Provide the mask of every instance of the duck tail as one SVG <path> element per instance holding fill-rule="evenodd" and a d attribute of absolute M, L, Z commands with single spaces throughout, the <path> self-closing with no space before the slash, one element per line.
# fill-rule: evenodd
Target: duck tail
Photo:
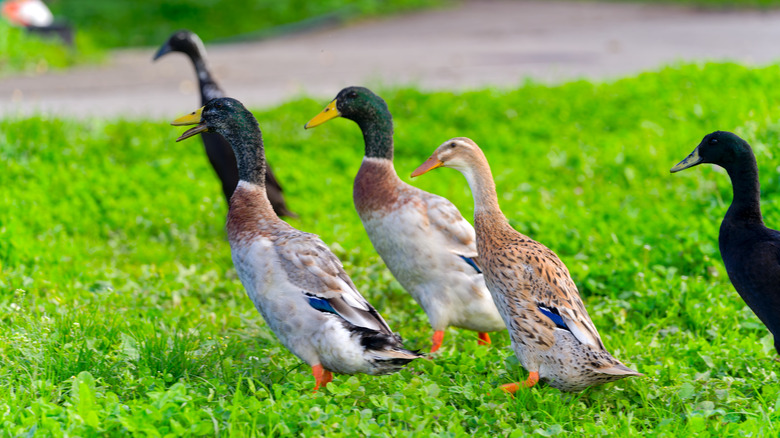
<path fill-rule="evenodd" d="M 414 351 L 404 348 L 401 337 L 396 334 L 388 334 L 365 328 L 359 327 L 353 327 L 353 329 L 360 337 L 360 341 L 365 350 L 366 357 L 371 361 L 374 366 L 374 370 L 373 374 L 379 375 L 384 374 L 390 374 L 398 371 L 404 366 L 413 360 L 423 357 L 418 351 Z"/>
<path fill-rule="evenodd" d="M 643 376 L 643 374 L 631 369 L 627 367 L 621 363 L 616 361 L 616 364 L 608 368 L 605 368 L 598 370 L 603 373 L 617 376 Z"/>
<path fill-rule="evenodd" d="M 424 356 L 417 351 L 408 350 L 402 347 L 391 347 L 381 350 L 374 350 L 366 351 L 366 355 L 369 356 L 373 364 L 377 375 L 394 373 L 398 371 L 410 362 Z"/>

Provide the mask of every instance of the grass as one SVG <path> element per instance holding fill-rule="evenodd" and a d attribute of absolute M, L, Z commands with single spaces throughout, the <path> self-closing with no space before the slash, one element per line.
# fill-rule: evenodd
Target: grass
<path fill-rule="evenodd" d="M 42 73 L 52 69 L 60 69 L 86 63 L 93 63 L 103 58 L 109 49 L 139 46 L 158 46 L 175 30 L 186 28 L 196 32 L 207 42 L 262 38 L 331 23 L 395 14 L 415 10 L 456 4 L 461 0 L 335 0 L 321 1 L 295 0 L 291 1 L 255 0 L 248 2 L 232 2 L 221 0 L 158 0 L 141 2 L 130 0 L 99 1 L 85 0 L 52 0 L 47 2 L 58 19 L 64 19 L 73 24 L 78 31 L 75 50 L 70 50 L 55 41 L 39 39 L 0 20 L 0 75 L 15 73 Z M 765 8 L 780 5 L 780 0 L 647 0 L 648 3 L 680 3 L 705 7 L 730 8 L 734 7 Z"/>
<path fill-rule="evenodd" d="M 335 19 L 339 20 L 388 14 L 441 4 L 442 0 L 360 0 L 356 1 L 342 0 L 311 1 L 305 0 L 278 1 L 274 0 L 256 0 L 240 2 L 220 0 L 159 0 L 151 1 L 115 0 L 108 2 L 85 0 L 53 0 L 51 4 L 54 14 L 66 17 L 79 28 L 96 37 L 101 45 L 108 48 L 132 46 L 159 46 L 174 31 L 184 28 L 194 31 L 206 42 L 233 37 L 237 35 L 281 31 L 280 26 L 291 25 L 307 20 Z"/>
<path fill-rule="evenodd" d="M 0 20 L 0 76 L 15 73 L 43 73 L 51 69 L 60 69 L 87 63 L 94 63 L 104 58 L 109 49 L 137 46 L 159 46 L 176 30 L 185 28 L 195 31 L 206 42 L 217 40 L 256 39 L 323 24 L 391 14 L 441 5 L 444 0 L 403 0 L 390 2 L 382 0 L 334 0 L 313 2 L 302 0 L 289 1 L 259 0 L 248 2 L 235 2 L 219 0 L 166 0 L 144 1 L 122 0 L 103 1 L 81 0 L 53 0 L 48 3 L 57 18 L 70 22 L 77 29 L 75 49 L 70 49 L 55 40 L 43 39 L 7 24 L 4 20 Z"/>
<path fill-rule="evenodd" d="M 0 76 L 20 72 L 41 74 L 53 69 L 61 69 L 88 62 L 95 62 L 100 60 L 103 55 L 102 50 L 98 49 L 89 37 L 81 33 L 76 33 L 76 49 L 70 49 L 58 39 L 44 38 L 28 33 L 23 29 L 11 26 L 3 20 L 0 20 Z"/>
<path fill-rule="evenodd" d="M 567 265 L 610 352 L 646 375 L 568 395 L 543 385 L 510 398 L 492 388 L 527 376 L 512 354 L 506 333 L 494 335 L 491 348 L 478 347 L 474 333 L 449 329 L 441 354 L 432 361 L 420 360 L 391 377 L 336 376 L 334 384 L 313 395 L 311 371 L 278 343 L 245 295 L 232 266 L 223 226 L 225 210 L 219 189 L 198 141 L 174 142 L 180 131 L 162 121 L 144 122 L 34 118 L 0 121 L 0 362 L 0 437 L 35 436 L 446 436 L 776 436 L 780 431 L 780 392 L 771 337 L 730 286 L 717 249 L 718 226 L 732 195 L 726 174 L 706 165 L 670 176 L 669 168 L 687 155 L 705 134 L 717 129 L 734 130 L 753 144 L 760 165 L 765 222 L 780 227 L 780 180 L 776 153 L 780 138 L 780 65 L 755 69 L 727 64 L 678 66 L 605 84 L 575 82 L 553 87 L 527 83 L 515 90 L 423 93 L 412 89 L 383 91 L 396 120 L 396 168 L 404 178 L 442 142 L 455 135 L 470 136 L 484 148 L 493 168 L 503 209 L 516 228 L 553 248 Z M 294 209 L 302 218 L 290 221 L 295 227 L 317 233 L 333 248 L 360 289 L 412 348 L 429 349 L 431 332 L 424 314 L 392 278 L 373 251 L 351 204 L 351 183 L 362 157 L 362 138 L 354 123 L 340 119 L 306 132 L 301 126 L 328 102 L 303 99 L 257 114 L 272 163 Z M 415 180 L 413 184 L 449 197 L 470 218 L 473 205 L 464 179 L 454 171 L 439 170 Z"/>

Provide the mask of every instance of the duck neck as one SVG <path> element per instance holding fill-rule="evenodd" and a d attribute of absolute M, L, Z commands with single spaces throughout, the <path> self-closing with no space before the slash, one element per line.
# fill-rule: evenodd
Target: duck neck
<path fill-rule="evenodd" d="M 249 127 L 240 127 L 228 131 L 220 132 L 233 148 L 235 153 L 238 170 L 239 180 L 245 181 L 261 187 L 265 188 L 265 177 L 266 171 L 265 166 L 264 147 L 261 132 L 255 120 L 253 128 Z"/>
<path fill-rule="evenodd" d="M 462 171 L 469 185 L 473 195 L 474 201 L 474 209 L 475 219 L 478 217 L 488 218 L 501 221 L 506 223 L 506 219 L 501 210 L 498 202 L 496 189 L 490 168 L 486 160 L 483 160 L 476 165 L 467 168 Z"/>
<path fill-rule="evenodd" d="M 752 153 L 746 155 L 742 160 L 726 168 L 731 180 L 733 189 L 733 199 L 726 215 L 726 219 L 737 220 L 741 222 L 746 222 L 757 223 L 763 225 L 763 222 L 760 207 L 760 188 L 758 176 L 758 171 L 755 157 Z"/>
<path fill-rule="evenodd" d="M 213 78 L 207 65 L 200 53 L 196 52 L 193 53 L 187 52 L 194 66 L 198 79 L 202 104 L 204 105 L 214 98 L 222 97 L 222 94 Z"/>
<path fill-rule="evenodd" d="M 355 120 L 363 133 L 365 145 L 365 157 L 372 158 L 381 158 L 393 160 L 393 123 L 392 116 L 386 108 L 374 107 L 369 116 Z"/>

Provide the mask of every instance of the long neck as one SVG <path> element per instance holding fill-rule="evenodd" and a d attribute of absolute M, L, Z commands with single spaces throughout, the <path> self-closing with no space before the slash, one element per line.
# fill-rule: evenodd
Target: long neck
<path fill-rule="evenodd" d="M 505 222 L 506 219 L 499 207 L 495 185 L 490 168 L 486 160 L 484 158 L 474 165 L 461 170 L 465 177 L 471 189 L 473 195 L 475 206 L 475 217 L 480 216 L 490 217 L 501 220 Z"/>
<path fill-rule="evenodd" d="M 234 149 L 238 168 L 239 180 L 248 182 L 265 188 L 265 176 L 266 172 L 265 165 L 264 149 L 262 135 L 256 122 L 254 122 L 254 127 L 248 126 L 222 132 L 221 133 Z"/>
<path fill-rule="evenodd" d="M 212 77 L 207 65 L 200 53 L 196 52 L 193 53 L 187 52 L 194 66 L 198 78 L 201 95 L 202 104 L 204 105 L 213 98 L 223 97 L 223 93 Z"/>
<path fill-rule="evenodd" d="M 372 108 L 376 111 L 371 112 L 369 116 L 355 120 L 361 129 L 364 137 L 365 147 L 365 156 L 372 158 L 385 158 L 391 160 L 393 159 L 393 122 L 391 114 L 386 109 Z"/>
<path fill-rule="evenodd" d="M 760 190 L 756 160 L 754 154 L 746 154 L 739 162 L 726 168 L 731 179 L 733 190 L 733 199 L 726 216 L 727 219 L 763 224 L 760 208 Z"/>

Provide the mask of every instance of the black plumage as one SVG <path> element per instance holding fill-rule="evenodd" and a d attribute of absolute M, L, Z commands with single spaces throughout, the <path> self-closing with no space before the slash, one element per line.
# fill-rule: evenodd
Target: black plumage
<path fill-rule="evenodd" d="M 207 66 L 205 59 L 205 49 L 199 37 L 191 31 L 181 30 L 174 33 L 161 47 L 152 59 L 156 60 L 170 52 L 180 52 L 186 54 L 192 61 L 198 78 L 200 89 L 202 106 L 213 99 L 225 97 L 225 94 L 214 80 Z M 222 188 L 225 198 L 228 203 L 239 181 L 235 155 L 227 141 L 217 133 L 202 133 L 202 140 L 209 160 L 222 183 Z M 268 197 L 274 210 L 278 216 L 296 217 L 296 214 L 289 210 L 284 199 L 283 191 L 270 166 L 266 166 L 266 188 Z"/>
<path fill-rule="evenodd" d="M 775 349 L 780 353 L 780 232 L 767 228 L 764 224 L 760 208 L 760 192 L 757 166 L 755 156 L 749 144 L 733 133 L 718 131 L 706 136 L 692 153 L 684 160 L 671 169 L 672 173 L 703 163 L 715 164 L 725 169 L 730 177 L 733 188 L 733 200 L 720 227 L 719 240 L 720 251 L 730 280 L 743 299 L 774 336 Z"/>

